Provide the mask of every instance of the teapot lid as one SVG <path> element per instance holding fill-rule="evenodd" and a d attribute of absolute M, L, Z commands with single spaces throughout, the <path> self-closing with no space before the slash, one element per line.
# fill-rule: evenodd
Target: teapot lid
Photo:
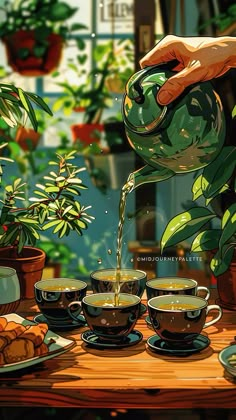
<path fill-rule="evenodd" d="M 124 122 L 127 127 L 132 131 L 138 134 L 147 134 L 153 132 L 165 117 L 167 110 L 167 106 L 162 106 L 158 103 L 156 98 L 160 87 L 164 84 L 171 72 L 160 68 L 159 66 L 149 66 L 134 74 L 128 81 L 126 85 L 126 92 L 124 96 L 122 110 Z"/>

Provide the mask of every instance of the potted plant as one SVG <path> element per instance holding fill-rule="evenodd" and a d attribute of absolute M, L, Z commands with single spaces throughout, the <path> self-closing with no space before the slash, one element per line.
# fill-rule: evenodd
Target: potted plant
<path fill-rule="evenodd" d="M 236 310 L 236 198 L 235 178 L 236 170 L 236 147 L 232 146 L 224 146 L 218 157 L 210 164 L 204 168 L 202 172 L 195 180 L 192 186 L 193 201 L 200 199 L 206 200 L 203 206 L 195 206 L 186 211 L 180 213 L 171 219 L 165 228 L 161 238 L 161 253 L 167 247 L 175 245 L 189 238 L 192 240 L 191 248 L 191 252 L 206 252 L 210 258 L 210 268 L 217 281 L 217 286 L 219 297 L 219 304 L 223 307 Z M 207 208 L 211 204 L 211 210 Z"/>
<path fill-rule="evenodd" d="M 58 0 L 17 0 L 11 1 L 5 0 L 4 5 L 1 9 L 5 14 L 4 20 L 0 23 L 0 37 L 5 45 L 8 62 L 13 70 L 25 76 L 41 76 L 52 72 L 59 65 L 65 41 L 72 31 L 77 31 L 87 26 L 77 23 L 68 26 L 67 21 L 75 14 L 78 9 L 70 6 L 65 2 Z M 81 39 L 78 45 L 84 44 Z"/>
<path fill-rule="evenodd" d="M 63 155 L 56 153 L 57 161 L 48 161 L 53 167 L 49 174 L 44 176 L 43 180 L 40 184 L 36 184 L 33 197 L 25 198 L 24 184 L 20 178 L 15 179 L 12 183 L 4 186 L 4 195 L 1 201 L 2 205 L 0 220 L 0 264 L 12 267 L 16 269 L 21 285 L 21 296 L 25 298 L 32 298 L 34 295 L 34 283 L 41 278 L 45 262 L 45 252 L 39 248 L 35 247 L 36 241 L 40 239 L 40 232 L 45 231 L 49 229 L 60 238 L 69 235 L 72 231 L 81 236 L 83 231 L 94 218 L 86 212 L 91 206 L 85 207 L 81 205 L 79 197 L 82 190 L 87 188 L 82 182 L 80 177 L 80 172 L 85 169 L 72 164 L 71 161 L 74 157 L 76 151 L 72 151 L 67 154 Z M 18 203 L 24 203 L 19 206 Z"/>

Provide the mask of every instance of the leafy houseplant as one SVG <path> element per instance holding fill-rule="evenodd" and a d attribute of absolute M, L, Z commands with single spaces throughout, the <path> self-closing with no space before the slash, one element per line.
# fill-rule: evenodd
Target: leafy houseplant
<path fill-rule="evenodd" d="M 76 151 L 72 151 L 63 156 L 56 153 L 57 161 L 50 161 L 49 164 L 55 167 L 49 174 L 44 176 L 44 184 L 36 184 L 36 188 L 34 191 L 35 196 L 25 200 L 24 191 L 24 185 L 20 178 L 14 180 L 13 184 L 6 185 L 4 189 L 5 193 L 1 201 L 2 205 L 0 220 L 0 261 L 2 265 L 14 266 L 15 260 L 17 265 L 17 272 L 22 284 L 22 296 L 32 298 L 34 295 L 33 287 L 35 280 L 32 275 L 32 271 L 36 271 L 40 279 L 45 259 L 45 253 L 41 251 L 41 258 L 39 270 L 35 268 L 36 265 L 34 259 L 31 268 L 31 272 L 25 276 L 25 264 L 34 250 L 40 251 L 35 247 L 36 241 L 40 239 L 40 232 L 45 231 L 49 229 L 60 238 L 67 236 L 73 231 L 78 235 L 82 235 L 83 231 L 94 218 L 86 212 L 91 206 L 86 207 L 82 206 L 78 198 L 81 194 L 81 190 L 87 188 L 79 177 L 80 172 L 86 168 L 79 168 L 71 163 L 74 158 Z M 18 206 L 18 202 L 23 202 L 24 206 Z M 23 262 L 23 268 L 19 265 Z"/>
<path fill-rule="evenodd" d="M 226 11 L 215 16 L 200 25 L 199 29 L 201 30 L 207 27 L 212 24 L 216 25 L 217 32 L 217 36 L 223 36 L 225 31 L 228 32 L 228 29 L 232 27 L 232 30 L 235 24 L 236 18 L 236 6 L 235 4 L 231 4 L 226 10 Z"/>
<path fill-rule="evenodd" d="M 36 116 L 36 111 L 33 106 L 36 105 L 39 109 L 44 111 L 50 115 L 53 115 L 50 109 L 47 105 L 42 98 L 35 94 L 30 92 L 23 91 L 23 89 L 17 87 L 11 84 L 0 83 L 0 116 L 3 120 L 9 127 L 13 127 L 24 124 L 27 116 L 36 132 L 38 128 L 38 124 Z"/>
<path fill-rule="evenodd" d="M 233 146 L 224 146 L 217 158 L 210 164 L 203 169 L 202 173 L 197 177 L 192 186 L 193 201 L 200 199 L 205 199 L 205 205 L 192 207 L 187 211 L 180 213 L 171 219 L 165 228 L 161 240 L 161 253 L 167 246 L 172 246 L 186 239 L 196 235 L 192 241 L 191 248 L 191 252 L 207 252 L 210 257 L 210 267 L 213 274 L 218 280 L 224 277 L 223 287 L 224 289 L 222 293 L 218 287 L 221 302 L 223 306 L 236 309 L 236 297 L 233 293 L 236 286 L 232 282 L 230 270 L 236 271 L 235 257 L 236 241 L 236 185 L 235 181 L 236 159 L 236 148 Z M 223 203 L 220 210 L 214 212 L 206 207 L 210 204 L 214 210 L 215 204 L 220 198 Z M 209 221 L 215 222 L 215 226 L 205 229 L 204 228 Z M 225 288 L 230 292 L 228 298 L 231 303 L 226 303 Z"/>
<path fill-rule="evenodd" d="M 1 8 L 5 14 L 5 18 L 0 24 L 0 36 L 6 47 L 7 56 L 9 65 L 16 71 L 25 76 L 38 76 L 50 73 L 58 67 L 61 57 L 64 42 L 71 32 L 86 28 L 84 24 L 75 23 L 71 25 L 67 25 L 67 20 L 73 16 L 78 9 L 70 7 L 67 3 L 59 0 L 16 0 L 12 1 L 5 0 L 4 7 Z M 78 45 L 84 42 L 80 39 Z"/>

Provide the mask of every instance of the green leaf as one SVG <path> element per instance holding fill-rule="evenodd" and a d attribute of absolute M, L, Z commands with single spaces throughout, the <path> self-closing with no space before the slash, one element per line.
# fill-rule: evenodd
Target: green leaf
<path fill-rule="evenodd" d="M 74 184 L 81 184 L 82 182 L 82 180 L 78 178 L 69 178 L 71 179 L 67 179 L 67 183 Z"/>
<path fill-rule="evenodd" d="M 64 227 L 65 221 L 63 220 L 59 220 L 59 222 L 53 231 L 53 233 L 56 233 Z"/>
<path fill-rule="evenodd" d="M 197 199 L 203 194 L 202 189 L 201 182 L 202 184 L 202 175 L 199 175 L 196 179 L 192 186 L 192 190 L 193 196 L 192 198 L 194 202 Z"/>
<path fill-rule="evenodd" d="M 74 188 L 68 188 L 67 186 L 66 191 L 69 192 L 70 192 L 75 195 L 80 195 L 80 192 Z"/>
<path fill-rule="evenodd" d="M 86 45 L 83 39 L 81 38 L 76 38 L 76 41 L 75 39 L 77 46 L 78 50 L 84 51 L 82 50 L 84 50 Z"/>
<path fill-rule="evenodd" d="M 223 248 L 223 252 L 221 253 L 220 249 L 216 253 L 210 263 L 210 267 L 213 273 L 216 277 L 219 276 L 225 272 L 226 272 L 230 265 L 234 254 L 234 246 L 229 246 L 225 245 Z"/>
<path fill-rule="evenodd" d="M 215 193 L 208 199 L 206 199 L 206 206 L 208 206 L 208 205 L 216 196 L 229 189 L 229 185 L 228 184 L 224 184 L 226 185 L 223 185 L 223 187 Z"/>
<path fill-rule="evenodd" d="M 185 212 L 179 214 L 170 220 L 165 229 L 161 239 L 161 252 L 163 252 L 164 248 L 168 246 L 172 246 L 190 237 L 194 234 L 210 220 L 216 216 L 207 209 L 203 207 L 194 207 Z"/>
<path fill-rule="evenodd" d="M 18 248 L 17 246 L 18 250 L 19 255 L 20 254 L 23 248 L 26 244 L 27 238 L 25 234 L 24 230 L 21 230 L 20 232 L 19 239 Z"/>
<path fill-rule="evenodd" d="M 54 226 L 59 224 L 61 221 L 62 220 L 55 219 L 57 220 L 53 220 L 45 224 L 42 228 L 44 230 L 46 230 Z"/>
<path fill-rule="evenodd" d="M 86 25 L 78 23 L 73 23 L 71 26 L 71 31 L 75 31 L 83 29 L 88 29 L 88 27 Z"/>
<path fill-rule="evenodd" d="M 233 203 L 224 213 L 222 219 L 222 233 L 219 241 L 219 245 L 220 251 L 223 247 L 235 233 L 236 231 L 236 203 Z"/>
<path fill-rule="evenodd" d="M 236 105 L 235 105 L 232 111 L 232 118 L 236 117 Z"/>
<path fill-rule="evenodd" d="M 221 230 L 219 229 L 214 229 L 210 230 L 207 230 L 199 233 L 193 241 L 191 247 L 191 252 L 198 252 L 216 249 L 218 249 L 219 243 L 219 239 L 221 235 Z"/>
<path fill-rule="evenodd" d="M 45 188 L 45 192 L 50 193 L 58 193 L 60 190 L 60 188 L 56 186 L 50 186 Z"/>
<path fill-rule="evenodd" d="M 37 195 L 41 196 L 46 199 L 48 199 L 48 196 L 44 193 L 41 191 L 36 190 L 33 192 Z"/>
<path fill-rule="evenodd" d="M 59 235 L 60 239 L 61 238 L 66 234 L 68 228 L 68 224 L 65 220 L 64 223 L 63 229 L 62 227 L 60 234 Z"/>
<path fill-rule="evenodd" d="M 204 168 L 202 175 L 202 187 L 203 193 L 206 198 L 210 198 L 226 184 L 230 178 L 236 166 L 236 147 L 232 146 L 227 146 L 222 149 L 220 153 L 214 161 L 210 164 Z"/>
<path fill-rule="evenodd" d="M 78 220 L 77 218 L 76 223 L 79 227 L 83 229 L 87 229 L 87 224 L 83 221 L 79 219 Z"/>
<path fill-rule="evenodd" d="M 23 91 L 22 89 L 18 88 L 18 91 L 20 99 L 22 103 L 23 107 L 26 111 L 28 115 L 33 127 L 35 131 L 37 131 L 38 125 L 38 124 L 34 110 L 27 96 Z"/>
<path fill-rule="evenodd" d="M 35 225 L 36 224 L 37 226 L 38 222 L 38 221 L 32 218 L 32 219 L 30 218 L 18 216 L 18 218 L 17 219 L 21 222 L 27 224 L 33 224 Z"/>
<path fill-rule="evenodd" d="M 35 94 L 29 92 L 25 92 L 26 95 L 40 108 L 51 116 L 53 115 L 52 111 L 51 110 L 43 99 L 39 96 Z"/>

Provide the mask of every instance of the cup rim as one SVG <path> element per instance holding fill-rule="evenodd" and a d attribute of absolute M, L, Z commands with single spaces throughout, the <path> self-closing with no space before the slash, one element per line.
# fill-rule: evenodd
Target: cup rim
<path fill-rule="evenodd" d="M 47 290 L 40 287 L 39 288 L 39 284 L 45 284 L 45 282 L 49 281 L 49 282 L 53 280 L 57 281 L 60 280 L 67 280 L 78 281 L 80 282 L 82 287 L 78 287 L 78 288 L 73 290 L 73 292 L 77 290 L 82 290 L 86 288 L 87 287 L 87 283 L 81 280 L 77 279 L 73 279 L 58 277 L 60 278 L 51 278 L 39 281 L 34 284 L 35 289 L 39 289 L 38 290 L 47 292 Z M 68 292 L 67 290 L 63 290 L 57 291 L 59 290 L 54 290 L 50 289 L 50 292 L 57 292 L 61 293 L 64 292 Z M 54 284 L 54 281 L 53 282 Z"/>
<path fill-rule="evenodd" d="M 156 296 L 148 300 L 148 305 L 150 308 L 164 312 L 180 312 L 178 313 L 187 312 L 191 312 L 197 310 L 203 309 L 208 306 L 208 302 L 204 299 L 198 296 L 188 295 L 162 295 L 160 296 Z M 173 299 L 179 299 L 185 301 L 193 300 L 201 302 L 203 304 L 193 309 L 186 308 L 184 309 L 179 310 L 173 309 L 166 309 L 160 308 L 156 306 L 153 306 L 153 301 L 156 300 L 166 300 Z"/>
<path fill-rule="evenodd" d="M 10 276 L 15 275 L 17 275 L 17 273 L 15 269 L 11 267 L 7 266 L 0 266 L 0 271 L 3 267 L 3 269 L 7 269 L 11 271 L 11 273 L 7 274 L 3 275 L 5 276 L 0 276 L 0 278 L 12 277 Z"/>
<path fill-rule="evenodd" d="M 198 286 L 198 285 L 197 281 L 191 278 L 174 276 L 164 276 L 162 277 L 158 277 L 150 279 L 146 282 L 146 285 L 151 288 L 155 290 L 160 290 L 164 291 L 169 290 L 168 288 L 156 287 L 151 286 L 151 284 L 150 284 L 152 281 L 161 280 L 161 281 L 166 280 L 173 279 L 173 281 L 176 280 L 178 281 L 179 279 L 184 280 L 189 280 L 193 282 L 194 284 L 195 285 L 185 287 L 184 286 L 184 290 L 187 290 Z M 183 289 L 182 287 L 178 287 L 180 288 L 170 289 L 174 291 L 181 290 Z"/>
<path fill-rule="evenodd" d="M 125 296 L 129 298 L 132 297 L 139 299 L 135 302 L 131 302 L 128 304 L 120 306 L 102 306 L 103 310 L 108 310 L 115 309 L 115 308 L 119 309 L 132 306 L 139 304 L 140 304 L 141 300 L 141 299 L 139 296 L 131 294 L 125 293 L 120 293 L 119 295 Z M 101 308 L 102 307 L 100 305 L 95 305 L 91 302 L 86 302 L 86 299 L 88 299 L 91 297 L 95 297 L 96 299 L 96 296 L 101 298 L 101 295 L 109 295 L 114 297 L 115 295 L 115 293 L 111 292 L 106 292 L 104 293 L 93 293 L 89 295 L 83 297 L 82 302 L 83 303 L 88 304 L 92 306 Z"/>
<path fill-rule="evenodd" d="M 119 271 L 124 271 L 131 272 L 129 271 L 137 272 L 143 275 L 138 278 L 133 278 L 127 281 L 136 281 L 141 280 L 146 278 L 147 276 L 146 272 L 142 270 L 131 268 L 123 268 Z M 112 268 L 112 267 L 110 268 L 104 268 L 96 270 L 95 270 L 90 274 L 90 278 L 100 281 L 112 281 L 110 280 L 109 280 L 97 278 L 95 274 L 99 272 L 108 271 L 116 271 L 116 268 Z"/>

